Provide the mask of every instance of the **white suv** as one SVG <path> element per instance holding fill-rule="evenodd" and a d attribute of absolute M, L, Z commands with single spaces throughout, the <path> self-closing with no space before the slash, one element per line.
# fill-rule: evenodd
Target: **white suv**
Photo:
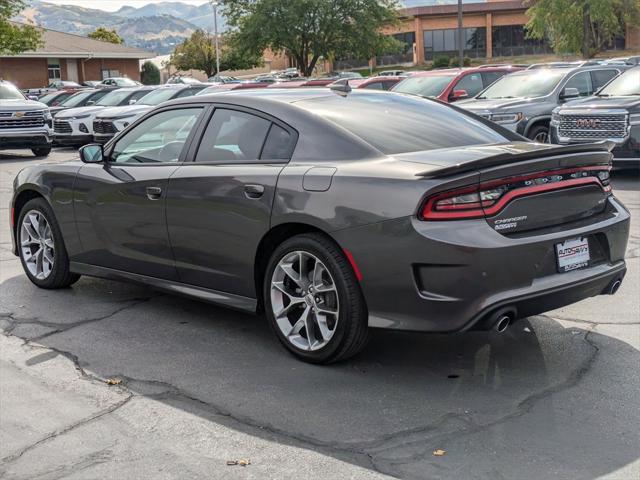
<path fill-rule="evenodd" d="M 0 81 L 0 149 L 29 149 L 37 156 L 48 156 L 51 150 L 51 137 L 52 133 L 51 126 L 52 119 L 48 108 L 45 104 L 28 99 L 13 85 L 4 81 Z"/>

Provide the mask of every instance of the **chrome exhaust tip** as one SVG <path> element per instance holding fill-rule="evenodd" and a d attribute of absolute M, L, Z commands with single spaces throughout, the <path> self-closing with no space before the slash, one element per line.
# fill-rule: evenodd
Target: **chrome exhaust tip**
<path fill-rule="evenodd" d="M 616 280 L 610 285 L 608 293 L 611 295 L 614 295 L 618 290 L 621 285 L 621 280 Z"/>
<path fill-rule="evenodd" d="M 495 332 L 501 333 L 505 332 L 510 325 L 511 321 L 511 317 L 508 315 L 501 315 L 497 320 L 495 323 L 493 328 Z"/>

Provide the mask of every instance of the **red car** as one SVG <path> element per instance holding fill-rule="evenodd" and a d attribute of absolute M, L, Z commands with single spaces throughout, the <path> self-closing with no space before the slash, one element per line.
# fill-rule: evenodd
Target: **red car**
<path fill-rule="evenodd" d="M 446 69 L 418 72 L 395 85 L 391 90 L 395 92 L 411 94 L 427 97 L 436 98 L 444 102 L 448 103 L 467 98 L 473 97 L 500 78 L 505 75 L 523 69 L 515 66 L 483 66 L 481 67 Z"/>
<path fill-rule="evenodd" d="M 393 76 L 374 76 L 376 77 L 360 78 L 349 78 L 337 80 L 328 86 L 339 85 L 343 85 L 347 83 L 351 88 L 382 90 L 390 90 L 395 85 L 407 77 Z"/>

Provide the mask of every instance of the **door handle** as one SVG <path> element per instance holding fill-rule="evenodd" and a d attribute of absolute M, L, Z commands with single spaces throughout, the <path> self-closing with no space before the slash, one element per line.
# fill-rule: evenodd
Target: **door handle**
<path fill-rule="evenodd" d="M 151 200 L 157 200 L 161 198 L 162 193 L 162 189 L 159 187 L 146 187 L 146 193 L 147 197 Z"/>
<path fill-rule="evenodd" d="M 244 192 L 246 197 L 250 199 L 256 199 L 260 198 L 264 194 L 264 190 L 265 190 L 263 185 L 249 184 L 244 185 Z"/>

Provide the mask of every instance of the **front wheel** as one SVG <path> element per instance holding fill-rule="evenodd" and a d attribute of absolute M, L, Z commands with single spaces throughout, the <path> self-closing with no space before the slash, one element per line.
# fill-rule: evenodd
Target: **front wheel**
<path fill-rule="evenodd" d="M 550 143 L 549 127 L 545 125 L 537 125 L 532 128 L 529 133 L 527 137 L 535 142 L 540 143 Z"/>
<path fill-rule="evenodd" d="M 40 288 L 51 289 L 65 288 L 76 282 L 81 277 L 69 271 L 69 262 L 62 235 L 52 210 L 48 203 L 41 198 L 31 200 L 25 204 L 20 213 L 17 226 L 17 238 L 20 257 L 24 270 L 31 282 Z"/>
<path fill-rule="evenodd" d="M 265 274 L 264 287 L 265 310 L 272 329 L 282 344 L 299 358 L 310 363 L 331 363 L 351 357 L 363 349 L 369 336 L 366 305 L 359 285 L 352 268 L 342 251 L 333 241 L 320 234 L 303 234 L 291 238 L 279 246 L 272 255 Z"/>
<path fill-rule="evenodd" d="M 50 146 L 46 146 L 48 147 L 39 147 L 33 148 L 31 149 L 33 154 L 37 157 L 45 157 L 49 155 L 52 149 Z"/>

